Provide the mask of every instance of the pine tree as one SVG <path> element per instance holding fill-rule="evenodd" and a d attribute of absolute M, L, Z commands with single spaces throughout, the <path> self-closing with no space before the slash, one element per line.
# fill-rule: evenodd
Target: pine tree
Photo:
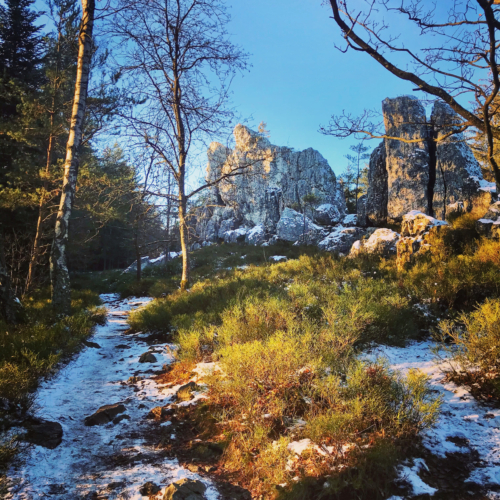
<path fill-rule="evenodd" d="M 12 192 L 18 191 L 23 196 L 23 181 L 28 175 L 25 167 L 29 162 L 32 146 L 22 138 L 22 128 L 19 121 L 20 114 L 18 109 L 23 100 L 37 92 L 43 80 L 41 70 L 41 66 L 44 46 L 41 34 L 42 27 L 34 25 L 39 15 L 31 9 L 33 0 L 6 0 L 5 4 L 0 4 L 0 172 L 0 193 L 7 188 Z M 16 304 L 9 277 L 3 249 L 7 233 L 16 223 L 11 207 L 7 208 L 8 201 L 2 200 L 0 207 L 0 219 L 3 223 L 0 229 L 0 241 L 2 248 L 0 252 L 0 293 L 1 315 L 8 321 L 14 321 Z M 19 211 L 21 227 L 26 214 Z"/>
<path fill-rule="evenodd" d="M 3 79 L 14 79 L 28 86 L 32 89 L 36 89 L 41 77 L 41 65 L 43 57 L 43 43 L 41 33 L 42 27 L 34 25 L 39 15 L 30 9 L 34 0 L 6 0 L 6 4 L 0 6 L 0 74 Z"/>

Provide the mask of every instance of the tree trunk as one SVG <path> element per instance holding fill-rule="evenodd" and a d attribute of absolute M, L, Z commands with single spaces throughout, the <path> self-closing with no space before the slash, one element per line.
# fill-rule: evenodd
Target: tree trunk
<path fill-rule="evenodd" d="M 55 235 L 52 247 L 51 260 L 52 306 L 58 314 L 69 315 L 71 311 L 70 279 L 67 265 L 66 248 L 68 237 L 68 225 L 74 198 L 78 173 L 78 150 L 81 143 L 82 131 L 90 72 L 93 27 L 95 6 L 95 0 L 82 0 L 82 17 L 79 41 L 78 63 L 70 129 L 66 150 L 66 155 L 62 190 L 60 203 L 55 226 Z"/>
<path fill-rule="evenodd" d="M 17 313 L 20 308 L 20 305 L 16 299 L 11 287 L 11 278 L 9 274 L 5 260 L 3 232 L 0 227 L 0 315 L 7 323 L 12 324 L 17 322 Z"/>
<path fill-rule="evenodd" d="M 190 279 L 190 266 L 188 248 L 189 241 L 188 236 L 188 230 L 186 218 L 187 214 L 187 201 L 184 195 L 183 189 L 179 185 L 179 219 L 180 239 L 182 255 L 182 267 L 181 290 L 185 291 L 188 288 Z"/>
<path fill-rule="evenodd" d="M 42 225 L 45 214 L 45 208 L 48 189 L 48 176 L 50 172 L 50 167 L 54 142 L 54 135 L 51 133 L 47 150 L 47 160 L 45 170 L 45 175 L 39 205 L 39 211 L 34 242 L 33 245 L 32 255 L 31 255 L 24 293 L 27 294 L 32 286 L 34 278 L 34 270 L 37 263 L 40 250 L 40 245 L 42 234 Z M 51 117 L 51 128 L 52 130 L 53 118 L 53 114 Z"/>
<path fill-rule="evenodd" d="M 139 243 L 138 238 L 138 231 L 137 231 L 135 236 L 135 240 L 134 245 L 135 243 L 136 261 L 136 278 L 139 283 L 142 277 L 142 268 L 141 255 Z"/>
<path fill-rule="evenodd" d="M 355 201 L 355 213 L 358 214 L 358 207 L 359 189 L 359 157 L 358 160 L 357 171 L 356 182 Z"/>
<path fill-rule="evenodd" d="M 170 225 L 171 209 L 172 201 L 170 197 L 171 195 L 171 177 L 169 174 L 168 181 L 168 190 L 167 195 L 168 193 L 169 198 L 167 198 L 167 209 L 166 232 L 166 237 L 165 258 L 165 262 L 169 262 L 170 258 L 170 250 L 171 246 L 170 235 Z"/>

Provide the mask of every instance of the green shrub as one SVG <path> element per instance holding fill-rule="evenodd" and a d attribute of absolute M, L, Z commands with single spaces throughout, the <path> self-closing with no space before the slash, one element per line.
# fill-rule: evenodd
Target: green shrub
<path fill-rule="evenodd" d="M 106 319 L 106 309 L 98 306 L 101 302 L 97 294 L 86 289 L 72 292 L 72 315 L 62 319 L 56 318 L 51 306 L 50 299 L 46 298 L 46 291 L 41 291 L 34 297 L 25 298 L 24 305 L 27 319 L 26 323 L 13 326 L 0 322 L 0 396 L 19 402 L 25 406 L 29 406 L 30 402 L 29 392 L 36 387 L 39 378 L 51 372 L 62 357 L 72 353 L 80 348 L 82 340 L 91 334 L 96 323 L 103 324 Z"/>
<path fill-rule="evenodd" d="M 439 323 L 441 340 L 451 340 L 454 346 L 452 350 L 448 349 L 452 356 L 453 361 L 457 364 L 459 370 L 466 372 L 479 370 L 483 373 L 494 373 L 497 377 L 500 372 L 500 299 L 488 299 L 471 313 L 467 314 L 462 314 L 454 321 L 446 320 Z"/>

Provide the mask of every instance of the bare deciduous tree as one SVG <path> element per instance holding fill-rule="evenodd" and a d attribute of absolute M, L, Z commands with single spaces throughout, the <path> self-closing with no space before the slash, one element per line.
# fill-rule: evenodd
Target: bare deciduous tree
<path fill-rule="evenodd" d="M 498 58 L 499 45 L 498 34 L 500 27 L 500 2 L 496 0 L 452 0 L 444 7 L 441 3 L 419 0 L 369 0 L 365 1 L 339 0 L 328 0 L 332 9 L 334 20 L 341 30 L 346 44 L 338 48 L 344 52 L 351 50 L 365 52 L 395 76 L 416 85 L 416 90 L 424 92 L 447 103 L 462 118 L 462 123 L 454 127 L 453 133 L 475 128 L 485 135 L 488 146 L 487 158 L 500 190 L 500 168 L 495 157 L 495 140 L 500 140 L 500 128 L 496 119 L 500 110 L 497 97 L 500 90 L 500 68 Z M 374 113 L 366 111 L 358 118 L 347 113 L 333 117 L 328 132 L 341 137 L 362 132 L 375 137 L 381 137 L 371 122 Z M 403 34 L 415 28 L 420 36 L 414 38 L 413 48 Z M 470 106 L 466 104 L 468 96 L 471 102 Z"/>
<path fill-rule="evenodd" d="M 189 282 L 189 268 L 187 204 L 191 197 L 215 182 L 210 182 L 188 193 L 187 176 L 193 152 L 200 152 L 212 138 L 228 127 L 233 117 L 233 111 L 228 107 L 229 87 L 236 72 L 246 68 L 246 55 L 237 47 L 230 42 L 227 27 L 229 16 L 222 0 L 137 0 L 122 4 L 113 19 L 112 31 L 120 43 L 119 59 L 122 72 L 133 82 L 133 91 L 137 104 L 124 118 L 128 121 L 130 133 L 140 143 L 153 150 L 172 174 L 177 185 L 177 202 L 183 263 L 181 288 L 185 289 Z M 232 175 L 226 172 L 222 178 Z"/>

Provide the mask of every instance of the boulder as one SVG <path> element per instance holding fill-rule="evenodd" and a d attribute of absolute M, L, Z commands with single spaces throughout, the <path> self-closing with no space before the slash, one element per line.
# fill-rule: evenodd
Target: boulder
<path fill-rule="evenodd" d="M 480 235 L 484 236 L 488 238 L 496 240 L 500 240 L 500 218 L 496 219 L 497 220 L 483 218 L 476 221 L 476 229 Z"/>
<path fill-rule="evenodd" d="M 246 233 L 245 240 L 247 244 L 256 246 L 264 243 L 266 237 L 266 233 L 265 229 L 263 225 L 257 225 L 251 229 Z"/>
<path fill-rule="evenodd" d="M 419 211 L 412 211 L 402 217 L 403 219 L 401 229 L 401 235 L 404 237 L 421 235 L 429 231 L 432 227 L 447 226 L 447 222 L 437 219 Z"/>
<path fill-rule="evenodd" d="M 206 490 L 206 486 L 199 480 L 183 479 L 170 484 L 166 489 L 162 500 L 202 500 L 205 498 L 204 494 Z"/>
<path fill-rule="evenodd" d="M 84 425 L 89 426 L 102 425 L 111 422 L 117 415 L 126 411 L 126 407 L 121 403 L 118 403 L 110 405 L 105 405 L 101 407 L 93 414 L 89 416 L 84 419 Z"/>
<path fill-rule="evenodd" d="M 487 211 L 482 217 L 482 218 L 487 219 L 491 219 L 495 221 L 500 217 L 500 202 L 495 202 L 497 203 L 492 204 L 489 206 Z"/>
<path fill-rule="evenodd" d="M 338 205 L 330 204 L 322 204 L 317 207 L 314 210 L 313 218 L 315 222 L 321 225 L 334 225 L 339 223 L 343 215 L 340 210 Z"/>
<path fill-rule="evenodd" d="M 320 250 L 328 251 L 337 253 L 348 254 L 354 242 L 359 239 L 365 234 L 364 230 L 358 227 L 347 227 L 339 226 L 327 236 L 319 242 L 318 246 Z"/>
<path fill-rule="evenodd" d="M 379 228 L 374 231 L 368 239 L 356 241 L 351 248 L 350 255 L 352 257 L 365 253 L 366 254 L 378 254 L 385 257 L 396 254 L 397 250 L 396 246 L 399 239 L 400 235 L 394 231 L 386 228 Z"/>
<path fill-rule="evenodd" d="M 157 420 L 161 420 L 167 417 L 172 415 L 175 411 L 173 409 L 167 406 L 159 406 L 154 408 L 147 414 L 146 418 L 151 419 Z"/>
<path fill-rule="evenodd" d="M 437 219 L 417 211 L 413 211 L 404 215 L 402 224 L 401 237 L 397 244 L 397 267 L 400 271 L 406 269 L 414 263 L 418 257 L 422 256 L 430 251 L 432 247 L 434 238 L 439 235 L 440 232 L 449 228 L 448 223 Z"/>
<path fill-rule="evenodd" d="M 50 449 L 54 449 L 62 442 L 63 432 L 62 426 L 57 422 L 53 422 L 41 419 L 32 419 L 26 423 L 27 432 L 24 437 L 24 440 L 30 443 Z"/>
<path fill-rule="evenodd" d="M 282 240 L 292 242 L 300 241 L 301 243 L 308 244 L 314 244 L 321 240 L 325 234 L 322 228 L 314 223 L 308 218 L 292 209 L 287 207 L 283 212 L 276 228 L 277 237 Z"/>
<path fill-rule="evenodd" d="M 342 226 L 347 227 L 351 226 L 355 226 L 357 223 L 357 214 L 349 214 L 345 216 L 342 221 Z"/>
<path fill-rule="evenodd" d="M 157 358 L 155 357 L 153 353 L 149 352 L 145 352 L 140 356 L 139 361 L 141 363 L 155 363 L 157 362 Z"/>
<path fill-rule="evenodd" d="M 139 492 L 142 496 L 146 496 L 155 495 L 161 491 L 161 488 L 153 482 L 149 481 L 144 484 L 139 490 Z"/>
<path fill-rule="evenodd" d="M 192 381 L 184 385 L 179 388 L 176 394 L 177 401 L 181 402 L 184 401 L 188 401 L 192 399 L 192 393 L 198 390 L 199 386 L 194 382 Z"/>
<path fill-rule="evenodd" d="M 225 232 L 223 238 L 225 243 L 231 243 L 244 242 L 245 240 L 246 235 L 249 230 L 247 227 L 240 227 L 240 228 L 233 230 L 232 230 Z"/>

